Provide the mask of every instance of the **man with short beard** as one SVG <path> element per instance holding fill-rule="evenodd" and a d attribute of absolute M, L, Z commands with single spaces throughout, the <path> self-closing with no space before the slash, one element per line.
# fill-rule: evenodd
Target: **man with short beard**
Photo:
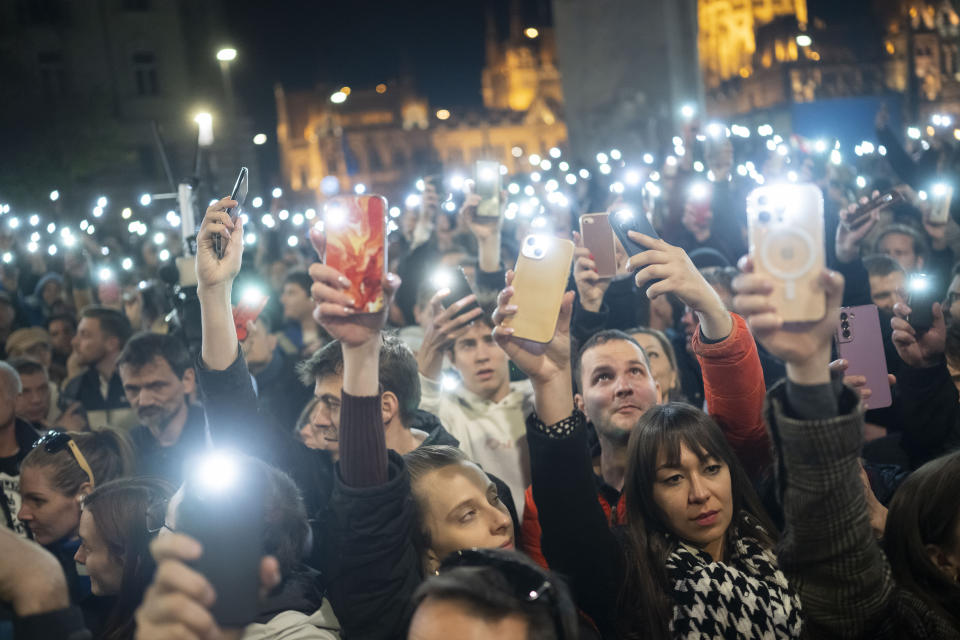
<path fill-rule="evenodd" d="M 125 394 L 140 423 L 129 432 L 135 450 L 138 475 L 163 478 L 178 487 L 183 478 L 183 462 L 192 453 L 204 447 L 207 440 L 207 431 L 202 408 L 188 404 L 188 396 L 195 390 L 195 373 L 189 353 L 183 344 L 173 336 L 150 333 L 141 333 L 131 338 L 119 356 L 118 367 Z"/>

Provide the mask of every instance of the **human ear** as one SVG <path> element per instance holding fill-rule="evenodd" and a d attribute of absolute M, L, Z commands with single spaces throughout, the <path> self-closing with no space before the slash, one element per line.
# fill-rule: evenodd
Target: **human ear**
<path fill-rule="evenodd" d="M 394 418 L 398 416 L 399 412 L 399 401 L 397 397 L 393 392 L 387 391 L 381 394 L 381 407 L 383 423 L 385 426 L 391 423 Z"/>
<path fill-rule="evenodd" d="M 184 391 L 186 395 L 192 394 L 195 390 L 196 386 L 196 380 L 195 371 L 193 368 L 189 368 L 184 371 L 182 378 L 182 383 L 184 387 Z"/>
<path fill-rule="evenodd" d="M 945 552 L 940 546 L 933 544 L 928 544 L 924 546 L 928 556 L 933 564 L 950 579 L 956 582 L 960 581 L 960 559 Z"/>
<path fill-rule="evenodd" d="M 583 396 L 579 393 L 575 393 L 574 398 L 575 408 L 579 411 L 584 412 L 584 403 Z"/>
<path fill-rule="evenodd" d="M 432 575 L 436 573 L 441 563 L 440 559 L 433 549 L 427 549 L 423 561 L 424 571 L 425 575 Z"/>

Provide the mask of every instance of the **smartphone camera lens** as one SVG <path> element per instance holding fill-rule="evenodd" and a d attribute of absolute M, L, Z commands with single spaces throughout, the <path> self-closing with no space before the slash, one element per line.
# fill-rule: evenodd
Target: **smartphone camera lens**
<path fill-rule="evenodd" d="M 527 243 L 529 246 L 533 246 L 534 245 L 536 241 L 535 238 L 532 237 L 528 237 L 527 239 Z"/>
<path fill-rule="evenodd" d="M 848 318 L 848 316 L 846 312 L 841 312 L 840 317 L 841 321 L 846 321 Z"/>
<path fill-rule="evenodd" d="M 769 223 L 770 219 L 770 213 L 767 211 L 761 211 L 758 215 L 758 221 L 763 224 Z"/>
<path fill-rule="evenodd" d="M 845 338 L 850 338 L 851 334 L 852 333 L 848 330 L 850 329 L 843 329 L 842 332 L 842 336 Z"/>
<path fill-rule="evenodd" d="M 541 258 L 543 255 L 543 251 L 541 248 L 538 248 L 534 249 L 533 254 L 535 258 Z"/>

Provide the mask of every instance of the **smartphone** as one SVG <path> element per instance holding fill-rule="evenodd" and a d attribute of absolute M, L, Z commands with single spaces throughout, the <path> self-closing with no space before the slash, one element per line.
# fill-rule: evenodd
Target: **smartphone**
<path fill-rule="evenodd" d="M 629 256 L 639 254 L 647 249 L 629 238 L 628 231 L 635 231 L 659 240 L 659 236 L 648 218 L 643 212 L 636 212 L 631 208 L 627 207 L 614 212 L 609 215 L 609 221 L 614 233 Z"/>
<path fill-rule="evenodd" d="M 934 319 L 932 305 L 940 299 L 939 290 L 933 277 L 925 273 L 915 273 L 909 277 L 907 284 L 908 296 L 908 305 L 912 311 L 907 320 L 918 334 L 924 333 L 932 327 Z"/>
<path fill-rule="evenodd" d="M 233 222 L 240 214 L 246 198 L 248 190 L 248 171 L 247 167 L 241 167 L 240 171 L 230 197 L 237 202 L 236 206 L 228 208 L 227 212 Z M 214 238 L 214 248 L 219 259 L 222 259 L 224 250 L 223 237 L 217 234 Z"/>
<path fill-rule="evenodd" d="M 183 498 L 176 512 L 176 530 L 197 540 L 203 546 L 203 555 L 190 565 L 205 577 L 216 593 L 216 600 L 210 608 L 211 613 L 220 626 L 230 628 L 243 627 L 255 619 L 259 610 L 260 566 L 263 549 L 263 525 L 265 474 L 257 464 L 243 464 L 225 453 L 215 451 L 192 459 L 183 489 Z"/>
<path fill-rule="evenodd" d="M 581 237 L 584 245 L 591 253 L 597 269 L 598 275 L 602 278 L 613 278 L 617 272 L 616 253 L 615 244 L 616 240 L 610 222 L 608 213 L 590 213 L 580 216 L 579 220 Z"/>
<path fill-rule="evenodd" d="M 387 269 L 386 199 L 378 195 L 359 195 L 355 196 L 341 196 L 330 199 L 324 207 L 323 230 L 325 235 L 324 262 L 344 275 L 351 283 L 348 293 L 354 298 L 356 311 L 372 313 L 382 311 L 384 304 L 382 284 Z"/>
<path fill-rule="evenodd" d="M 475 174 L 475 185 L 476 193 L 482 198 L 477 208 L 477 218 L 498 219 L 500 215 L 501 182 L 500 165 L 498 161 L 476 161 Z"/>
<path fill-rule="evenodd" d="M 931 189 L 931 207 L 929 215 L 929 222 L 936 224 L 946 224 L 949 220 L 952 197 L 954 189 L 951 185 L 938 183 Z"/>
<path fill-rule="evenodd" d="M 232 313 L 238 340 L 241 342 L 246 340 L 248 333 L 247 326 L 249 322 L 256 321 L 262 312 L 269 300 L 269 296 L 263 296 L 256 300 L 252 300 L 242 299 L 237 305 L 233 307 Z"/>
<path fill-rule="evenodd" d="M 446 309 L 460 300 L 474 293 L 467 277 L 462 268 L 458 266 L 455 270 L 442 267 L 433 275 L 433 281 L 439 289 L 444 288 L 449 288 L 449 293 L 440 299 L 442 306 Z M 461 315 L 479 307 L 479 303 L 475 300 L 470 304 L 464 307 L 454 317 Z"/>
<path fill-rule="evenodd" d="M 517 313 L 506 320 L 504 324 L 514 328 L 514 336 L 540 343 L 546 343 L 553 339 L 564 292 L 568 281 L 573 256 L 574 246 L 571 241 L 550 235 L 533 234 L 526 237 L 522 244 L 515 268 L 515 276 L 513 281 L 514 295 L 511 302 L 519 307 Z"/>
<path fill-rule="evenodd" d="M 823 196 L 819 188 L 812 184 L 786 184 L 756 188 L 747 198 L 749 249 L 756 273 L 765 276 L 774 282 L 771 301 L 785 322 L 809 322 L 821 320 L 826 313 L 826 297 L 818 282 L 825 265 Z"/>
<path fill-rule="evenodd" d="M 891 405 L 892 401 L 880 322 L 877 306 L 870 305 L 840 308 L 840 324 L 835 335 L 839 356 L 848 361 L 847 375 L 860 375 L 865 377 L 872 396 L 863 403 L 870 409 L 883 408 Z"/>
<path fill-rule="evenodd" d="M 902 194 L 896 190 L 889 190 L 872 199 L 855 209 L 852 216 L 843 224 L 851 230 L 857 230 L 867 222 L 871 212 L 881 207 L 904 201 Z"/>

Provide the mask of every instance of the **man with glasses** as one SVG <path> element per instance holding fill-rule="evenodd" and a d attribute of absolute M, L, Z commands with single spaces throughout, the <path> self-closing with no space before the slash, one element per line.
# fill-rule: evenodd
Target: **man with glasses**
<path fill-rule="evenodd" d="M 6 362 L 0 362 L 0 483 L 3 493 L 0 503 L 4 526 L 25 537 L 27 533 L 25 526 L 16 516 L 20 509 L 22 502 L 20 494 L 20 463 L 31 450 L 39 435 L 30 424 L 16 416 L 16 405 L 17 399 L 22 390 L 21 380 L 16 370 Z"/>

